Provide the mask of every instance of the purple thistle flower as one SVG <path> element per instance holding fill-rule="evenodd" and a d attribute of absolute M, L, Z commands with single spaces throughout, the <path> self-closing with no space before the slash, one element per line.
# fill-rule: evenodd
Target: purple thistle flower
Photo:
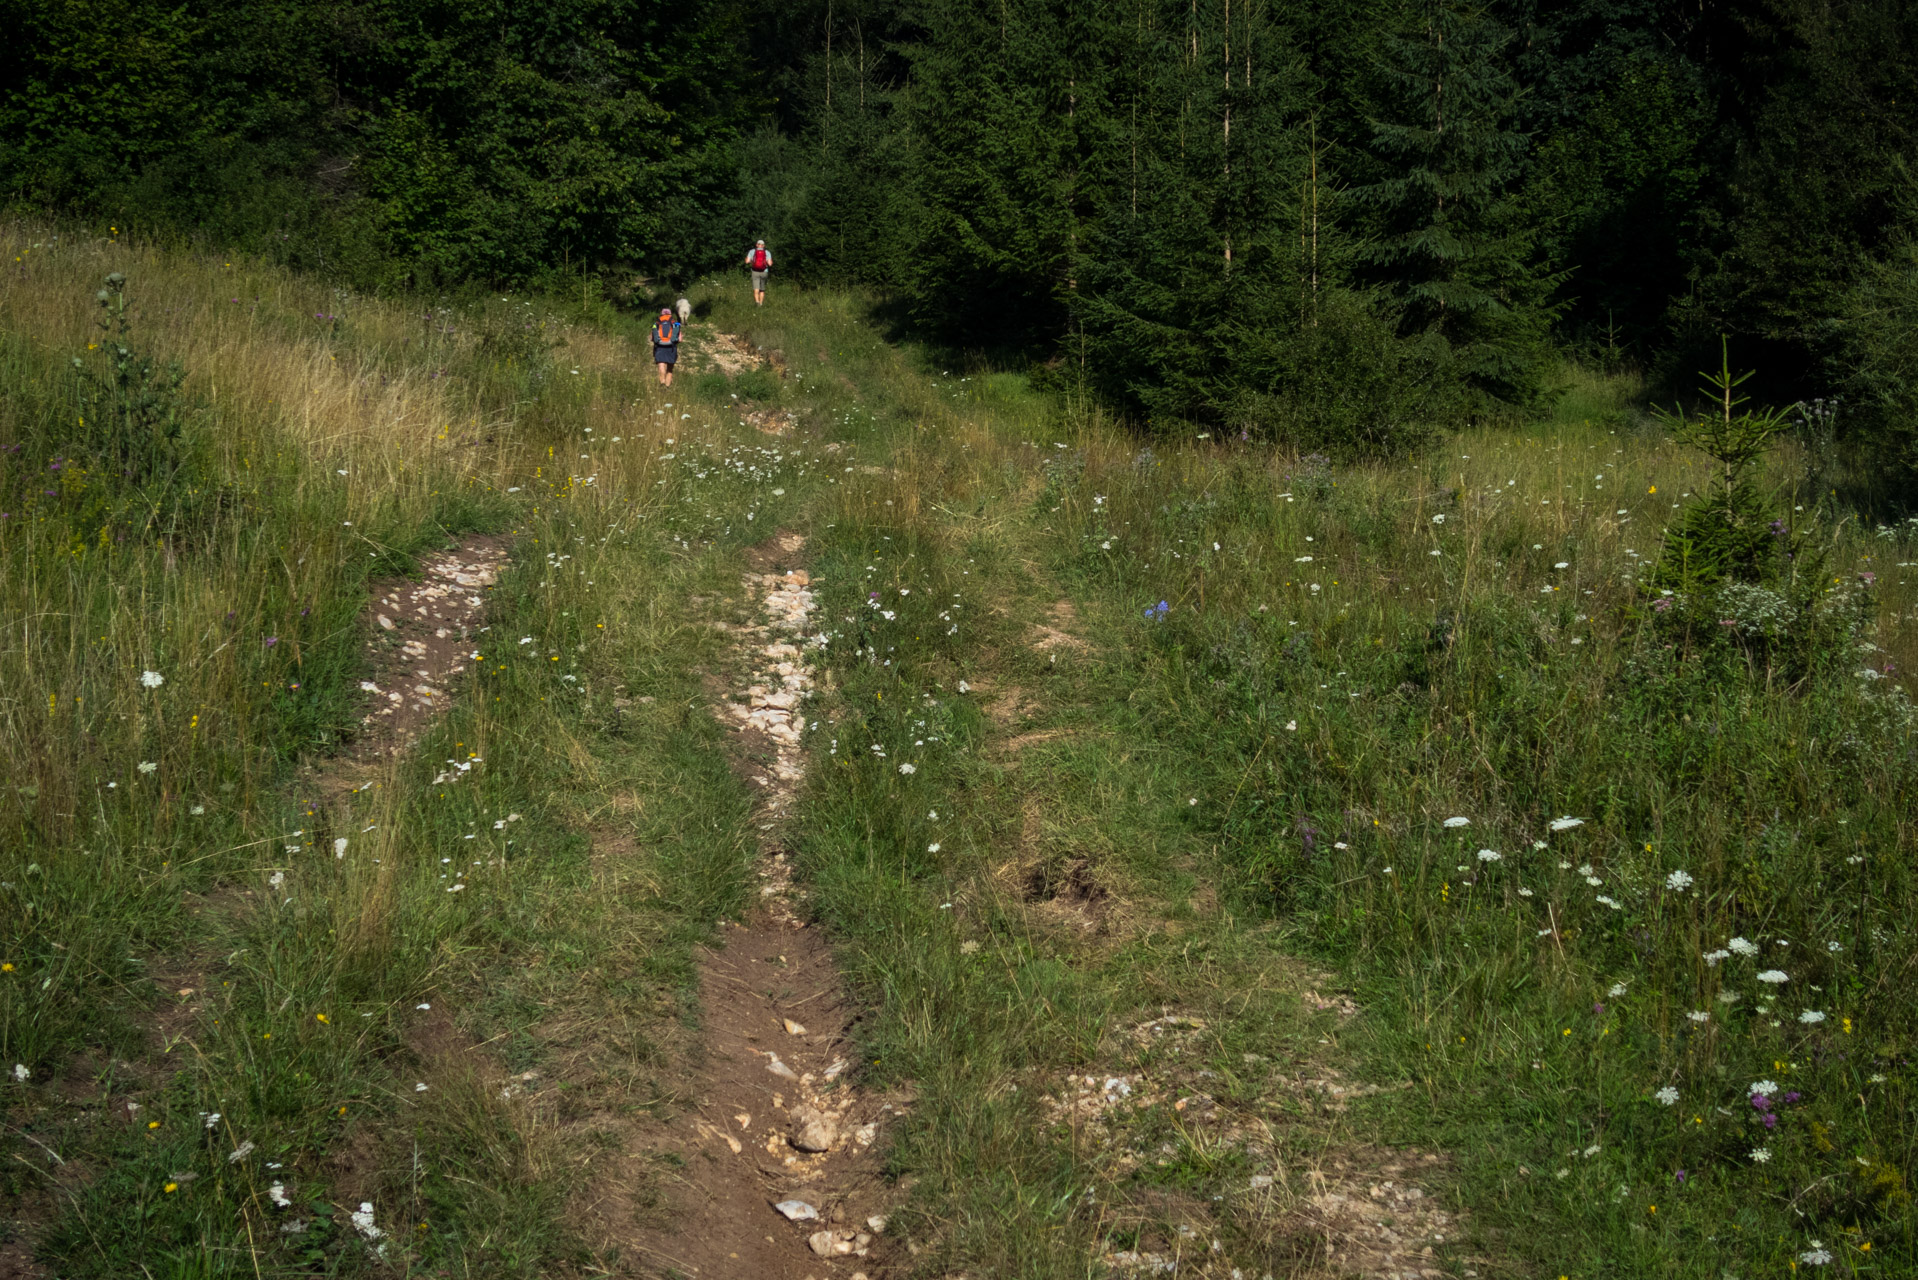
<path fill-rule="evenodd" d="M 279 641 L 279 637 L 275 635 L 266 638 L 264 643 L 268 648 L 276 646 Z"/>

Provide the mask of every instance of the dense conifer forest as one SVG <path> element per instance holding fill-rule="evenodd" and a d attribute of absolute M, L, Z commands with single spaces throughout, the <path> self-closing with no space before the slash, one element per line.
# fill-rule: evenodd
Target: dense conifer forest
<path fill-rule="evenodd" d="M 1146 425 L 1188 422 L 1344 451 L 1401 452 L 1447 421 L 1533 405 L 1552 394 L 1551 355 L 1644 368 L 1676 390 L 1727 334 L 1770 398 L 1839 397 L 1843 433 L 1881 462 L 1911 463 L 1918 289 L 1918 18 L 1907 1 L 1393 0 L 1278 5 L 1266 0 L 684 0 L 579 0 L 479 8 L 366 0 L 85 6 L 8 0 L 0 177 L 10 202 L 252 249 L 364 288 L 494 286 L 565 277 L 615 292 L 635 273 L 678 281 L 734 260 L 752 236 L 768 237 L 788 278 L 874 285 L 917 335 L 1092 391 Z"/>

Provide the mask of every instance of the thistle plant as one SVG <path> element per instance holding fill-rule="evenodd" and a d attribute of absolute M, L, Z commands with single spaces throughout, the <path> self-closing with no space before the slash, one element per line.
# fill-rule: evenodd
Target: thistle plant
<path fill-rule="evenodd" d="M 189 412 L 182 390 L 187 374 L 178 361 L 162 362 L 131 347 L 124 274 L 109 273 L 95 298 L 101 314 L 95 324 L 102 336 L 88 347 L 100 355 L 94 363 L 77 356 L 71 361 L 77 375 L 79 444 L 96 468 L 140 488 L 170 483 L 184 464 L 183 440 Z"/>

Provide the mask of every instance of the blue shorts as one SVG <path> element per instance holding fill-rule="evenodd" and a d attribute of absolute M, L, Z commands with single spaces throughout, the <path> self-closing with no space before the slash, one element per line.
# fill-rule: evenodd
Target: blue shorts
<path fill-rule="evenodd" d="M 654 362 L 658 364 L 672 365 L 676 364 L 677 356 L 677 344 L 654 344 L 653 349 Z"/>

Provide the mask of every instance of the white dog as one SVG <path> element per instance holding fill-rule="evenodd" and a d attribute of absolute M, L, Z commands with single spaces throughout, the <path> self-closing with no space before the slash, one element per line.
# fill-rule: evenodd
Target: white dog
<path fill-rule="evenodd" d="M 688 299 L 680 296 L 675 305 L 676 311 L 682 324 L 689 320 L 693 310 L 692 305 Z"/>

